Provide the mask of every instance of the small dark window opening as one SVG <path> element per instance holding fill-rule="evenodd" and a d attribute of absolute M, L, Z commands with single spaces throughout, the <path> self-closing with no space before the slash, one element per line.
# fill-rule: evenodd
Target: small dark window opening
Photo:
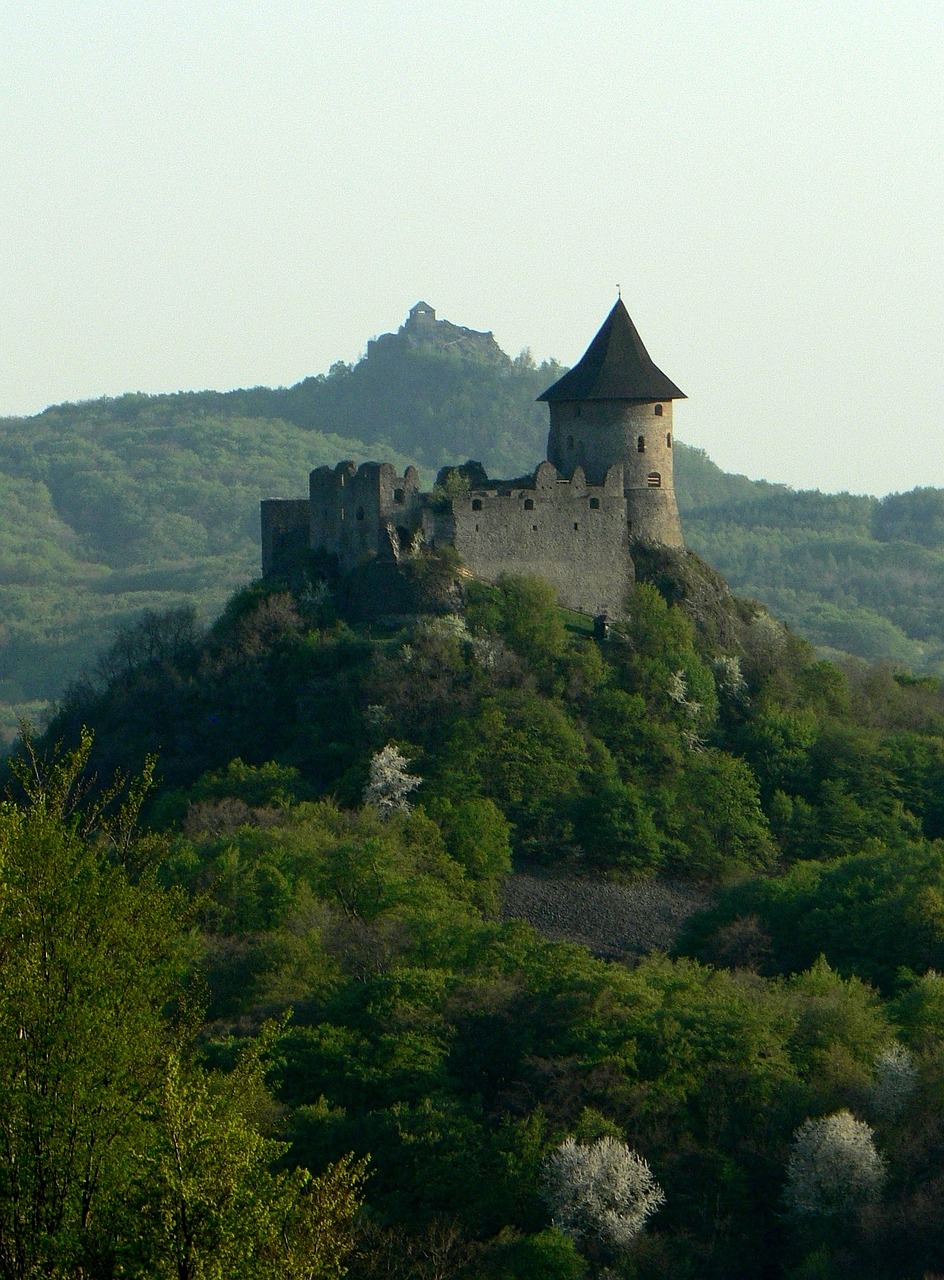
<path fill-rule="evenodd" d="M 640 435 L 637 439 L 637 449 L 639 453 L 644 453 L 646 447 L 645 440 L 644 436 Z"/>
<path fill-rule="evenodd" d="M 400 548 L 405 551 L 408 550 L 412 541 L 412 534 L 408 529 L 402 526 L 398 526 L 396 531 Z"/>
<path fill-rule="evenodd" d="M 578 522 L 574 522 L 573 529 L 574 527 L 574 531 L 579 531 L 579 524 Z"/>
<path fill-rule="evenodd" d="M 672 449 L 672 440 L 671 433 L 666 433 L 666 444 L 667 448 Z"/>
<path fill-rule="evenodd" d="M 475 526 L 475 531 L 478 532 L 480 531 L 480 525 L 477 523 Z"/>
<path fill-rule="evenodd" d="M 574 446 L 574 439 L 573 435 L 568 435 L 567 440 L 567 446 L 568 450 L 572 450 Z"/>
<path fill-rule="evenodd" d="M 653 472 L 647 475 L 647 486 L 650 488 L 661 488 L 661 473 Z"/>
<path fill-rule="evenodd" d="M 473 499 L 471 506 L 473 511 L 481 511 L 483 508 L 483 504 L 481 499 Z"/>
<path fill-rule="evenodd" d="M 600 502 L 599 498 L 593 497 L 589 499 L 589 505 L 590 509 L 594 510 L 598 510 L 600 507 Z"/>
<path fill-rule="evenodd" d="M 529 511 L 534 509 L 534 501 L 531 499 L 526 499 L 524 503 L 524 509 Z"/>
<path fill-rule="evenodd" d="M 356 521 L 363 521 L 365 518 L 365 513 L 364 508 L 361 506 L 356 509 Z"/>
<path fill-rule="evenodd" d="M 395 488 L 393 495 L 394 501 L 398 504 L 403 504 L 405 501 L 405 491 L 401 488 Z"/>
<path fill-rule="evenodd" d="M 531 528 L 532 528 L 532 531 L 537 532 L 539 527 L 535 524 L 533 524 Z"/>
<path fill-rule="evenodd" d="M 654 407 L 654 416 L 663 416 L 663 404 L 656 404 Z"/>
<path fill-rule="evenodd" d="M 578 404 L 574 408 L 574 417 L 581 417 L 582 411 L 582 406 Z"/>

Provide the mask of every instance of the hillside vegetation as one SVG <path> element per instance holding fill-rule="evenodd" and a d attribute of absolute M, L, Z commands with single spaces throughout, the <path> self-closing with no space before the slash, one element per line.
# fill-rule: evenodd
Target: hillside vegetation
<path fill-rule="evenodd" d="M 0 1006 L 8 1030 L 0 1060 L 0 1240 L 42 1208 L 49 1224 L 22 1267 L 0 1261 L 0 1276 L 82 1275 L 213 1276 L 214 1239 L 227 1248 L 228 1277 L 350 1274 L 351 1280 L 651 1280 L 804 1277 L 916 1280 L 944 1269 L 939 1152 L 944 1123 L 944 693 L 938 679 L 893 674 L 887 666 L 836 669 L 756 605 L 738 599 L 691 553 L 650 553 L 626 623 L 598 644 L 581 618 L 560 612 L 542 582 L 521 578 L 468 586 L 461 610 L 378 633 L 340 618 L 330 586 L 296 594 L 260 583 L 235 595 L 208 629 L 180 610 L 125 627 L 87 681 L 73 687 L 0 816 L 0 977 L 17 998 Z M 498 917 L 502 881 L 513 863 L 586 878 L 664 875 L 713 893 L 712 911 L 692 921 L 678 954 L 612 964 Z M 78 1175 L 53 1205 L 28 1161 L 32 1131 L 22 1115 L 45 1115 L 47 1070 L 68 1082 L 55 1097 L 65 1137 L 75 1091 L 92 1091 L 111 1044 L 123 1071 L 108 1075 L 108 1146 L 93 1115 L 78 1136 L 100 1155 L 102 1173 L 83 1201 Z M 100 792 L 36 765 L 59 742 L 79 744 L 80 764 L 104 781 L 114 767 L 138 772 L 157 751 L 161 787 L 142 812 L 152 833 L 135 841 L 127 814 L 110 820 L 87 807 Z M 77 1035 L 105 1005 L 113 970 L 142 1034 L 93 1043 Z M 26 909 L 82 945 L 19 963 Z M 149 943 L 110 957 L 106 940 L 127 915 Z M 194 1153 L 194 1177 L 175 1181 L 174 1142 Z M 43 1070 L 23 1071 L 41 1031 Z M 325 1206 L 326 1239 L 303 1228 Z M 185 1244 L 191 1270 L 170 1269 Z M 323 1250 L 305 1272 L 306 1246 Z"/>
<path fill-rule="evenodd" d="M 526 473 L 545 455 L 546 411 L 534 398 L 563 371 L 553 363 L 536 367 L 529 357 L 484 360 L 388 341 L 353 366 L 340 364 L 291 388 L 153 396 L 130 394 L 111 400 L 55 406 L 30 419 L 0 419 L 0 727 L 9 733 L 18 713 L 37 715 L 89 662 L 117 625 L 147 610 L 194 604 L 203 620 L 214 615 L 232 589 L 258 572 L 258 502 L 261 497 L 302 495 L 311 467 L 344 459 L 389 458 L 400 467 L 413 460 L 429 482 L 440 465 L 473 456 L 496 475 Z M 937 587 L 944 567 L 944 491 L 921 490 L 887 499 L 805 493 L 724 474 L 701 453 L 678 446 L 677 485 L 687 539 L 743 593 L 756 596 L 820 646 L 926 670 L 941 670 L 944 602 Z"/>

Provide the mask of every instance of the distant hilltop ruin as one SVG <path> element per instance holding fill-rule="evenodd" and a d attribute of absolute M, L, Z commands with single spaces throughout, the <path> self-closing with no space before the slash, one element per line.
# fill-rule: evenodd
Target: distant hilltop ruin
<path fill-rule="evenodd" d="M 421 300 L 411 308 L 405 321 L 396 334 L 383 334 L 367 343 L 367 360 L 375 359 L 402 345 L 431 349 L 438 352 L 450 352 L 502 363 L 507 358 L 496 341 L 491 331 L 483 332 L 456 325 L 446 320 L 438 320 L 434 309 Z"/>
<path fill-rule="evenodd" d="M 531 476 L 507 481 L 490 479 L 478 463 L 443 469 L 432 493 L 421 492 L 415 467 L 400 475 L 390 463 L 345 461 L 311 471 L 308 498 L 293 500 L 269 499 L 262 502 L 262 565 L 265 578 L 294 577 L 312 553 L 330 557 L 344 574 L 372 560 L 396 568 L 425 550 L 453 547 L 470 574 L 492 582 L 505 572 L 538 575 L 553 585 L 563 606 L 588 614 L 621 617 L 634 576 L 633 543 L 681 548 L 684 544 L 674 490 L 672 404 L 685 394 L 652 362 L 622 301 L 618 300 L 579 363 L 537 398 L 548 403 L 550 419 L 547 457 Z M 387 334 L 368 345 L 368 359 L 385 343 L 429 340 L 438 346 L 471 341 L 502 354 L 493 337 L 436 320 L 434 309 L 418 302 L 397 335 Z"/>

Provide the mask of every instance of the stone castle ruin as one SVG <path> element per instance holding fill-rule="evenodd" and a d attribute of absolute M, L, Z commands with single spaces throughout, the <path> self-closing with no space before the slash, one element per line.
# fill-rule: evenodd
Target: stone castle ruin
<path fill-rule="evenodd" d="M 311 471 L 309 498 L 262 502 L 262 560 L 264 577 L 291 577 L 310 552 L 332 557 L 343 574 L 372 560 L 396 567 L 425 550 L 453 547 L 470 574 L 491 582 L 507 572 L 541 576 L 555 588 L 562 606 L 589 614 L 621 617 L 634 576 L 633 543 L 684 546 L 673 484 L 672 401 L 685 396 L 652 362 L 622 301 L 618 300 L 580 362 L 539 397 L 550 406 L 548 457 L 527 480 L 493 481 L 475 464 L 445 469 L 433 493 L 421 493 L 417 471 L 410 466 L 401 477 L 390 463 L 344 463 Z M 403 330 L 444 324 L 424 302 L 414 307 Z"/>

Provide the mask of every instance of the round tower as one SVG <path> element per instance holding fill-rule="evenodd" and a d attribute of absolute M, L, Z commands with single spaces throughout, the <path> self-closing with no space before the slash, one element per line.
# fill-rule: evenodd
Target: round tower
<path fill-rule="evenodd" d="M 618 300 L 580 362 L 538 398 L 549 403 L 550 421 L 547 456 L 561 474 L 569 477 L 577 466 L 583 467 L 588 483 L 601 485 L 610 466 L 622 466 L 629 533 L 633 540 L 676 546 L 684 545 L 674 490 L 672 400 L 686 397 L 652 362 L 622 301 Z"/>

